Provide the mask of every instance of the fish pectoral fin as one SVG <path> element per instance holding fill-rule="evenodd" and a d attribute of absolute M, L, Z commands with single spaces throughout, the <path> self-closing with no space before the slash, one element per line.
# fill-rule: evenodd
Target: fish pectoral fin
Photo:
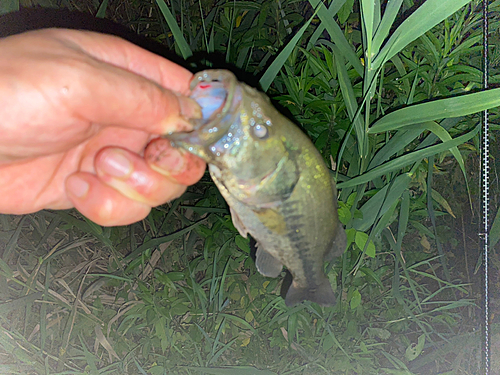
<path fill-rule="evenodd" d="M 234 209 L 230 206 L 230 212 L 233 224 L 238 231 L 242 237 L 246 238 L 248 233 L 248 232 L 245 226 Z"/>
<path fill-rule="evenodd" d="M 300 288 L 294 283 L 291 284 L 286 295 L 285 304 L 289 307 L 291 307 L 306 300 L 317 303 L 323 306 L 333 306 L 336 302 L 336 298 L 328 278 L 326 276 L 321 283 L 321 284 L 317 286 Z"/>
<path fill-rule="evenodd" d="M 347 244 L 347 239 L 345 231 L 339 222 L 336 233 L 330 249 L 325 255 L 324 260 L 327 261 L 331 261 L 337 257 L 341 256 L 345 252 Z"/>
<path fill-rule="evenodd" d="M 259 244 L 257 244 L 256 261 L 256 265 L 258 272 L 267 277 L 275 277 L 279 276 L 283 268 L 283 264 L 273 256 L 262 248 Z"/>

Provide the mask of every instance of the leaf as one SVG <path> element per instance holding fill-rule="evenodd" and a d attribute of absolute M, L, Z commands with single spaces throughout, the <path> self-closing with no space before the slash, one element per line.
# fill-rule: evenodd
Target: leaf
<path fill-rule="evenodd" d="M 185 279 L 185 275 L 183 272 L 173 271 L 172 272 L 168 272 L 166 275 L 170 281 L 178 281 L 183 280 Z"/>
<path fill-rule="evenodd" d="M 396 29 L 391 36 L 378 55 L 373 59 L 372 70 L 376 70 L 410 43 L 418 38 L 451 15 L 470 2 L 472 0 L 427 0 Z"/>
<path fill-rule="evenodd" d="M 253 321 L 254 319 L 254 318 L 253 314 L 251 310 L 249 310 L 245 315 L 245 321 L 247 321 L 249 323 Z"/>
<path fill-rule="evenodd" d="M 360 267 L 359 270 L 365 274 L 367 276 L 371 278 L 378 284 L 381 289 L 384 289 L 384 286 L 380 278 L 374 271 L 367 267 Z"/>
<path fill-rule="evenodd" d="M 388 162 L 365 173 L 352 179 L 338 184 L 337 186 L 339 190 L 358 185 L 371 181 L 379 177 L 392 171 L 399 170 L 406 166 L 429 156 L 434 155 L 462 144 L 475 136 L 479 131 L 480 128 L 478 124 L 475 129 L 464 135 L 455 138 L 449 141 L 404 155 Z"/>
<path fill-rule="evenodd" d="M 105 15 L 108 4 L 108 0 L 103 0 L 99 8 L 95 17 L 98 18 L 105 18 Z"/>
<path fill-rule="evenodd" d="M 361 116 L 355 116 L 358 110 L 358 106 L 355 94 L 347 71 L 342 53 L 336 46 L 333 46 L 333 51 L 335 55 L 335 62 L 337 69 L 338 80 L 342 95 L 350 120 L 354 121 L 354 125 L 356 129 L 356 134 L 358 138 L 358 146 L 360 154 L 364 152 L 363 147 L 364 142 L 362 142 L 361 136 L 365 134 L 365 127 Z"/>
<path fill-rule="evenodd" d="M 392 26 L 402 4 L 403 0 L 388 0 L 382 19 L 377 29 L 372 41 L 371 50 L 371 54 L 374 55 L 378 54 L 379 50 L 385 39 L 389 33 Z"/>
<path fill-rule="evenodd" d="M 337 15 L 338 15 L 339 22 L 340 24 L 344 24 L 347 20 L 351 14 L 353 10 L 354 0 L 346 0 L 346 1 L 339 10 Z"/>
<path fill-rule="evenodd" d="M 441 194 L 433 189 L 431 189 L 431 193 L 433 200 L 434 200 L 438 203 L 454 218 L 456 218 L 456 217 L 452 211 L 451 207 L 444 197 L 441 196 Z"/>
<path fill-rule="evenodd" d="M 12 270 L 7 263 L 3 261 L 4 260 L 0 258 L 0 268 L 3 272 L 3 276 L 7 278 L 12 278 L 13 274 L 13 272 Z"/>
<path fill-rule="evenodd" d="M 353 310 L 357 308 L 360 305 L 361 301 L 361 296 L 360 292 L 356 289 L 353 293 L 352 298 L 351 296 L 350 306 L 351 310 Z"/>
<path fill-rule="evenodd" d="M 316 15 L 317 10 L 287 44 L 271 64 L 263 75 L 259 81 L 260 85 L 264 91 L 267 91 L 270 86 L 272 82 L 275 78 L 296 46 L 298 45 L 301 38 L 313 19 Z"/>
<path fill-rule="evenodd" d="M 249 239 L 248 238 L 244 238 L 240 235 L 237 235 L 235 238 L 235 243 L 238 247 L 240 249 L 246 253 L 248 254 L 250 251 L 249 243 Z"/>
<path fill-rule="evenodd" d="M 345 58 L 349 61 L 360 77 L 362 77 L 364 73 L 364 68 L 356 54 L 345 37 L 343 32 L 336 22 L 334 17 L 337 12 L 336 6 L 340 6 L 342 2 L 334 1 L 328 10 L 319 0 L 309 0 L 309 2 L 313 8 L 317 8 L 318 16 L 321 21 L 321 26 L 324 26 L 327 31 L 330 35 L 330 38 L 340 50 Z"/>
<path fill-rule="evenodd" d="M 355 238 L 355 242 L 359 249 L 364 250 L 366 245 L 367 247 L 365 253 L 367 255 L 374 259 L 375 256 L 375 247 L 372 241 L 367 245 L 366 244 L 369 238 L 367 234 L 363 232 L 358 231 L 356 234 Z"/>
<path fill-rule="evenodd" d="M 386 340 L 390 338 L 391 334 L 391 333 L 389 330 L 381 328 L 368 327 L 367 330 L 367 331 L 371 337 L 377 337 L 383 340 Z"/>
<path fill-rule="evenodd" d="M 182 303 L 179 303 L 174 306 L 171 307 L 170 312 L 173 316 L 179 315 L 177 316 L 182 316 L 187 313 L 190 309 L 187 305 Z"/>
<path fill-rule="evenodd" d="M 406 350 L 405 357 L 408 361 L 411 361 L 417 358 L 422 352 L 425 342 L 425 334 L 423 334 L 418 337 L 418 342 L 416 345 L 412 343 L 408 346 Z"/>
<path fill-rule="evenodd" d="M 500 88 L 497 88 L 460 96 L 432 101 L 415 105 L 397 110 L 388 114 L 377 121 L 368 129 L 368 133 L 374 134 L 392 130 L 397 130 L 409 125 L 446 118 L 463 116 L 483 111 L 484 110 L 500 106 Z"/>
<path fill-rule="evenodd" d="M 393 185 L 387 184 L 366 202 L 363 205 L 360 209 L 362 214 L 362 218 L 353 219 L 353 227 L 360 231 L 365 231 L 381 216 L 392 206 L 395 201 L 400 199 L 402 194 L 408 187 L 411 180 L 411 176 L 405 173 L 395 178 L 392 184 Z M 389 194 L 386 190 L 390 187 Z"/>
<path fill-rule="evenodd" d="M 181 31 L 175 19 L 169 9 L 164 0 L 155 0 L 166 21 L 174 37 L 175 42 L 179 49 L 183 58 L 186 59 L 192 56 L 192 52 Z"/>
<path fill-rule="evenodd" d="M 323 346 L 323 352 L 325 352 L 332 348 L 334 346 L 335 342 L 335 341 L 331 335 L 327 335 L 323 341 L 322 348 Z"/>

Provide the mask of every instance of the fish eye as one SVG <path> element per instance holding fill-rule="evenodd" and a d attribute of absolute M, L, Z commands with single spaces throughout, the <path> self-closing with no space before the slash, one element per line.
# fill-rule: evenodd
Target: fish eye
<path fill-rule="evenodd" d="M 253 127 L 253 132 L 256 137 L 260 139 L 264 139 L 267 138 L 268 134 L 268 130 L 267 127 L 259 124 L 258 124 Z"/>

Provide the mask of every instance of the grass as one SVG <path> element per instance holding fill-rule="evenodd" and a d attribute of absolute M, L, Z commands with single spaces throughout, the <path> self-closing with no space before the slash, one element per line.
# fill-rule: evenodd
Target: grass
<path fill-rule="evenodd" d="M 144 2 L 124 2 L 120 11 L 107 5 L 111 14 L 129 13 L 137 18 L 125 20 L 133 29 L 165 43 L 198 66 L 224 62 L 259 78 L 260 85 L 309 135 L 334 172 L 340 192 L 339 215 L 346 228 L 350 249 L 330 267 L 329 277 L 340 298 L 335 308 L 323 308 L 310 302 L 288 309 L 279 295 L 280 280 L 262 277 L 255 269 L 247 240 L 237 234 L 223 199 L 207 176 L 181 198 L 153 210 L 146 220 L 127 227 L 102 228 L 72 211 L 42 212 L 22 217 L 0 216 L 0 224 L 0 374 L 333 374 L 478 374 L 480 338 L 476 330 L 479 296 L 455 258 L 472 243 L 467 239 L 459 241 L 452 229 L 458 210 L 468 219 L 477 212 L 472 161 L 477 157 L 480 110 L 491 108 L 492 130 L 498 130 L 498 88 L 480 92 L 480 15 L 477 1 L 427 0 L 415 11 L 411 1 L 383 1 L 384 11 L 369 1 L 339 1 L 328 6 L 316 0 L 297 2 L 158 2 L 156 7 Z M 498 30 L 498 1 L 490 5 L 492 31 Z M 450 178 L 460 186 L 460 206 L 449 188 Z M 492 34 L 492 61 L 498 60 L 497 38 Z M 491 82 L 498 81 L 499 74 L 493 67 Z M 150 9 L 151 18 L 142 17 L 144 8 Z M 106 3 L 102 3 L 98 14 L 105 14 Z M 494 336 L 499 326 L 492 324 Z"/>

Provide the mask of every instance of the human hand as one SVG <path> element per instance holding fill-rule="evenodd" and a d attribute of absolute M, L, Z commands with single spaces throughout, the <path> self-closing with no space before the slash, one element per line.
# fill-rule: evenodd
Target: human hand
<path fill-rule="evenodd" d="M 182 67 L 116 37 L 89 32 L 59 29 L 46 29 L 0 39 L 0 156 L 0 213 L 22 214 L 34 212 L 44 208 L 63 209 L 75 207 L 88 218 L 101 225 L 126 225 L 146 217 L 151 208 L 181 195 L 188 185 L 195 183 L 204 174 L 205 164 L 201 159 L 170 146 L 170 142 L 157 136 L 172 131 L 184 131 L 192 128 L 185 119 L 201 117 L 200 107 L 187 96 L 192 74 Z"/>

